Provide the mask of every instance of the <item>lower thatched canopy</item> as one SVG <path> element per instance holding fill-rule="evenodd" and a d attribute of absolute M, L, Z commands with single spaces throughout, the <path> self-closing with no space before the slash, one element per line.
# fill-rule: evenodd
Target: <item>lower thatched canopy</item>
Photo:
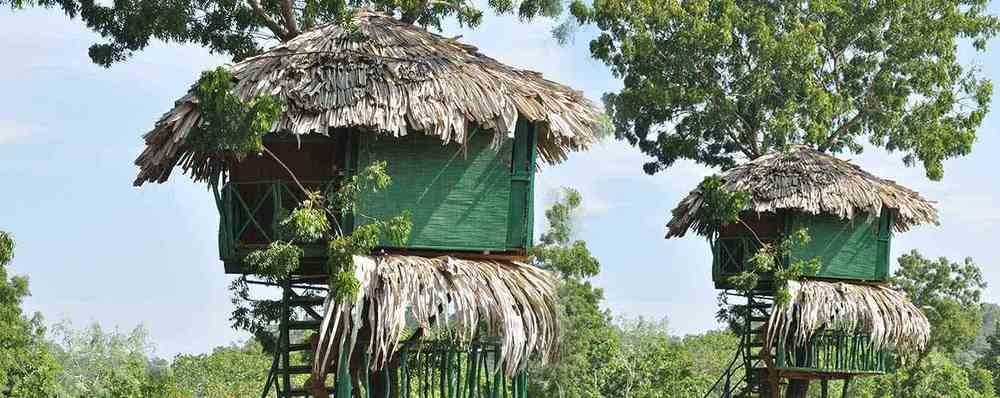
<path fill-rule="evenodd" d="M 385 255 L 375 257 L 355 256 L 356 275 L 361 284 L 356 302 L 327 303 L 325 315 L 319 331 L 318 345 L 313 366 L 313 380 L 322 380 L 331 370 L 329 366 L 331 359 L 350 356 L 355 347 L 364 347 L 370 355 L 373 370 L 384 368 L 397 352 L 408 322 L 414 322 L 421 327 L 444 326 L 456 334 L 459 341 L 472 341 L 481 330 L 500 338 L 501 355 L 508 376 L 521 369 L 529 356 L 535 354 L 546 360 L 554 353 L 558 331 L 556 300 L 556 279 L 548 272 L 526 264 L 508 261 L 465 260 L 448 257 L 431 258 L 397 255 Z M 357 344 L 360 329 L 366 325 L 371 332 L 370 340 Z"/>
<path fill-rule="evenodd" d="M 799 347 L 805 346 L 816 333 L 827 330 L 861 331 L 867 334 L 876 350 L 888 348 L 904 353 L 920 352 L 926 348 L 930 335 L 930 325 L 925 315 L 904 294 L 884 285 L 806 280 L 797 282 L 789 282 L 791 301 L 782 308 L 776 308 L 769 319 L 766 346 L 773 347 L 780 341 Z"/>

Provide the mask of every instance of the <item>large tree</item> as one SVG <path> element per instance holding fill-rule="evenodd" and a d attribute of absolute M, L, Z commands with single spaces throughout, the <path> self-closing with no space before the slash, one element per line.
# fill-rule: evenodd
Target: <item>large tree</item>
<path fill-rule="evenodd" d="M 931 337 L 928 350 L 937 350 L 952 356 L 959 353 L 971 346 L 980 331 L 982 323 L 982 309 L 981 300 L 982 292 L 986 285 L 979 268 L 970 257 L 960 262 L 951 262 L 947 258 L 929 259 L 914 250 L 901 256 L 898 261 L 900 267 L 894 272 L 891 282 L 894 287 L 906 293 L 915 306 L 922 308 L 931 325 Z"/>
<path fill-rule="evenodd" d="M 999 29 L 997 18 L 984 12 L 988 0 L 915 0 L 911 1 L 801 0 L 755 1 L 709 0 L 594 0 L 592 5 L 576 0 L 570 9 L 578 22 L 597 25 L 601 33 L 589 44 L 594 57 L 606 63 L 625 84 L 619 92 L 605 95 L 605 104 L 619 137 L 624 138 L 655 159 L 644 166 L 649 174 L 670 167 L 676 160 L 687 159 L 710 166 L 728 167 L 789 144 L 803 144 L 827 152 L 861 152 L 864 143 L 904 153 L 907 165 L 922 163 L 928 177 L 937 180 L 943 176 L 942 160 L 969 153 L 989 105 L 993 86 L 974 69 L 961 64 L 958 55 L 960 45 L 967 42 L 980 52 Z"/>
<path fill-rule="evenodd" d="M 564 188 L 545 214 L 549 226 L 533 252 L 536 265 L 556 273 L 561 281 L 558 291 L 562 329 L 559 348 L 560 356 L 557 363 L 531 369 L 534 374 L 530 388 L 530 396 L 597 398 L 605 396 L 603 391 L 609 376 L 607 366 L 619 352 L 619 336 L 612 324 L 609 312 L 601 308 L 603 299 L 603 290 L 591 284 L 589 280 L 600 272 L 600 262 L 590 253 L 585 241 L 574 239 L 574 224 L 582 203 L 581 195 L 575 190 Z"/>
<path fill-rule="evenodd" d="M 27 278 L 20 276 L 8 276 L 7 266 L 13 258 L 14 242 L 8 233 L 0 230 L 0 397 L 21 398 L 54 396 L 56 388 L 56 373 L 59 368 L 52 356 L 43 338 L 44 329 L 40 315 L 36 314 L 30 318 L 24 315 L 21 307 L 22 299 L 29 294 Z"/>
<path fill-rule="evenodd" d="M 0 0 L 0 6 L 8 5 L 16 9 L 25 7 L 38 6 L 61 9 L 71 18 L 78 17 L 105 40 L 90 47 L 89 54 L 95 63 L 105 66 L 128 59 L 134 52 L 144 49 L 154 39 L 169 42 L 201 45 L 217 53 L 226 54 L 238 60 L 260 53 L 267 46 L 289 40 L 318 25 L 330 22 L 343 22 L 352 9 L 365 7 L 389 13 L 404 22 L 439 28 L 446 18 L 455 17 L 460 24 L 472 26 L 480 24 L 483 12 L 470 0 L 116 0 L 109 5 L 95 0 Z M 488 7 L 498 13 L 515 13 L 524 20 L 539 16 L 555 16 L 562 12 L 561 0 L 489 0 Z"/>

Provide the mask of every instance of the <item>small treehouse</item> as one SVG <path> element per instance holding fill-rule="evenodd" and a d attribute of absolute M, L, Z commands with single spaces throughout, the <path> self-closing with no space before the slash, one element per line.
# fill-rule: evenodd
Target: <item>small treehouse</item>
<path fill-rule="evenodd" d="M 804 146 L 794 146 L 784 152 L 772 152 L 723 172 L 721 191 L 748 193 L 750 203 L 735 223 L 720 226 L 707 219 L 702 193 L 696 188 L 673 210 L 666 238 L 682 237 L 689 229 L 708 238 L 712 252 L 712 277 L 716 288 L 745 301 L 733 307 L 735 326 L 741 335 L 741 346 L 730 367 L 713 389 L 726 397 L 778 397 L 781 383 L 799 384 L 800 391 L 790 387 L 787 397 L 803 396 L 809 380 L 820 380 L 825 394 L 827 380 L 886 373 L 890 368 L 892 355 L 916 352 L 925 348 L 930 333 L 927 318 L 903 294 L 888 287 L 891 241 L 894 233 L 903 232 L 918 224 L 937 223 L 936 207 L 917 193 L 894 182 L 871 175 L 855 165 Z M 800 229 L 809 234 L 809 241 L 793 246 L 777 257 L 778 267 L 785 267 L 797 261 L 818 261 L 819 270 L 787 283 L 788 303 L 782 307 L 775 307 L 775 273 L 761 273 L 756 289 L 739 291 L 735 277 L 752 267 L 753 257 L 763 245 L 776 246 Z"/>
<path fill-rule="evenodd" d="M 227 274 L 247 274 L 245 256 L 278 240 L 280 219 L 305 199 L 304 190 L 333 191 L 365 167 L 384 161 L 391 183 L 384 191 L 360 194 L 354 214 L 329 216 L 346 234 L 374 219 L 409 212 L 413 228 L 404 243 L 383 239 L 374 251 L 353 258 L 360 289 L 354 302 L 323 299 L 329 274 L 326 242 L 304 244 L 300 266 L 282 285 L 281 316 L 277 327 L 278 347 L 265 392 L 277 390 L 277 396 L 460 397 L 527 397 L 523 368 L 529 360 L 546 359 L 553 352 L 558 332 L 554 276 L 525 263 L 533 238 L 534 176 L 541 163 L 557 164 L 571 152 L 588 148 L 600 126 L 601 111 L 578 91 L 543 78 L 540 74 L 504 65 L 469 46 L 375 12 L 358 11 L 349 27 L 327 24 L 228 68 L 234 78 L 234 94 L 246 102 L 263 93 L 277 97 L 283 109 L 273 131 L 263 136 L 265 152 L 240 159 L 227 153 L 201 151 L 187 139 L 203 119 L 193 92 L 180 99 L 145 136 L 146 148 L 136 161 L 140 169 L 135 185 L 165 181 L 176 168 L 211 186 L 219 212 L 219 252 Z M 431 337 L 431 329 L 447 326 L 450 338 Z"/>

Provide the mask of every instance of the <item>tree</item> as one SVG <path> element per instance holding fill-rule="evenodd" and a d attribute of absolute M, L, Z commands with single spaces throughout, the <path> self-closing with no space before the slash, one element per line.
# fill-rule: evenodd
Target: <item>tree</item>
<path fill-rule="evenodd" d="M 529 396 L 537 396 L 595 398 L 604 396 L 602 391 L 606 375 L 606 366 L 617 355 L 619 339 L 607 310 L 602 309 L 603 291 L 588 281 L 600 272 L 600 263 L 589 251 L 584 240 L 574 240 L 573 223 L 582 203 L 581 195 L 575 190 L 564 188 L 553 204 L 545 213 L 549 224 L 548 229 L 542 236 L 540 244 L 533 250 L 535 264 L 557 274 L 561 281 L 558 291 L 562 329 L 559 350 L 560 356 L 557 362 L 540 368 L 533 368 Z"/>
<path fill-rule="evenodd" d="M 67 323 L 60 323 L 53 328 L 54 352 L 63 369 L 59 376 L 59 397 L 143 398 L 172 396 L 169 368 L 165 363 L 151 358 L 152 347 L 147 331 L 141 325 L 126 333 L 116 330 L 107 332 L 95 323 L 82 330 L 77 330 Z"/>
<path fill-rule="evenodd" d="M 987 337 L 987 341 L 988 347 L 976 361 L 975 367 L 987 370 L 991 372 L 992 382 L 995 389 L 1000 385 L 1000 322 L 994 328 L 993 334 Z M 1000 391 L 994 391 L 1000 395 Z"/>
<path fill-rule="evenodd" d="M 938 350 L 948 354 L 955 354 L 971 345 L 978 334 L 982 321 L 981 296 L 986 284 L 983 280 L 981 271 L 971 258 L 967 258 L 961 263 L 954 263 L 945 258 L 940 258 L 936 261 L 925 258 L 914 250 L 901 256 L 898 261 L 901 267 L 894 272 L 891 282 L 894 287 L 906 293 L 915 306 L 923 310 L 931 325 L 931 338 L 928 349 Z"/>
<path fill-rule="evenodd" d="M 14 252 L 14 241 L 7 232 L 0 231 L 0 396 L 12 398 L 26 398 L 55 396 L 56 388 L 56 374 L 59 369 L 44 340 L 44 329 L 41 316 L 37 313 L 29 319 L 24 315 L 21 308 L 23 298 L 29 295 L 27 278 L 20 276 L 8 277 L 7 266 L 11 262 Z"/>
<path fill-rule="evenodd" d="M 733 332 L 716 330 L 707 332 L 703 334 L 685 336 L 680 342 L 685 360 L 690 362 L 691 372 L 689 384 L 693 386 L 692 391 L 697 392 L 696 397 L 704 397 L 706 392 L 712 387 L 714 382 L 726 371 L 739 347 L 740 339 Z"/>
<path fill-rule="evenodd" d="M 902 397 L 913 398 L 962 397 L 971 398 L 991 398 L 996 396 L 993 390 L 992 376 L 988 370 L 963 367 L 941 352 L 935 352 L 928 355 L 927 359 L 914 366 L 901 369 L 894 373 L 878 377 L 856 379 L 851 388 L 851 396 L 861 398 Z"/>
<path fill-rule="evenodd" d="M 186 354 L 178 355 L 171 366 L 173 381 L 182 396 L 209 398 L 249 397 L 261 394 L 262 381 L 267 375 L 267 371 L 272 359 L 262 352 L 260 344 L 252 341 L 240 346 L 236 345 L 216 348 L 209 354 L 190 355 Z"/>
<path fill-rule="evenodd" d="M 711 166 L 729 167 L 741 160 L 752 159 L 790 144 L 804 144 L 822 151 L 860 153 L 865 140 L 877 147 L 903 152 L 906 165 L 922 164 L 929 178 L 936 180 L 943 176 L 942 160 L 968 154 L 988 108 L 993 86 L 976 69 L 962 66 L 958 60 L 959 40 L 969 40 L 979 52 L 998 30 L 998 18 L 985 14 L 986 0 L 927 0 L 892 2 L 873 2 L 852 0 L 740 2 L 725 0 L 674 1 L 634 0 L 595 0 L 591 6 L 576 0 L 569 9 L 577 22 L 596 25 L 602 32 L 589 44 L 593 56 L 610 66 L 614 74 L 625 82 L 620 92 L 605 94 L 605 105 L 619 136 L 655 158 L 643 168 L 651 174 L 669 167 L 680 158 Z"/>
<path fill-rule="evenodd" d="M 148 45 L 153 39 L 169 42 L 204 46 L 213 52 L 230 56 L 237 61 L 260 53 L 264 47 L 293 39 L 304 31 L 329 22 L 344 22 L 352 9 L 364 7 L 382 11 L 397 16 L 402 22 L 423 25 L 440 29 L 443 19 L 455 17 L 461 25 L 476 26 L 481 23 L 483 12 L 470 0 L 191 0 L 125 0 L 106 5 L 94 0 L 0 0 L 0 6 L 8 5 L 16 9 L 25 7 L 36 6 L 61 9 L 70 18 L 78 17 L 103 38 L 104 42 L 91 45 L 89 54 L 93 62 L 106 67 L 125 60 Z M 562 0 L 489 0 L 488 7 L 499 13 L 515 13 L 524 20 L 539 16 L 555 16 L 562 12 Z"/>
<path fill-rule="evenodd" d="M 986 285 L 976 264 L 969 258 L 958 264 L 943 257 L 936 260 L 927 259 L 914 250 L 898 258 L 900 267 L 895 272 L 890 280 L 894 288 L 905 292 L 914 305 L 923 310 L 931 325 L 931 336 L 926 351 L 916 358 L 902 363 L 901 371 L 881 383 L 880 392 L 890 388 L 896 396 L 940 396 L 936 393 L 954 387 L 956 392 L 966 388 L 960 381 L 966 378 L 966 384 L 979 388 L 979 392 L 993 397 L 992 376 L 979 370 L 964 368 L 953 362 L 956 357 L 971 346 L 979 332 L 982 319 L 981 294 Z M 990 388 L 980 387 L 987 384 Z"/>

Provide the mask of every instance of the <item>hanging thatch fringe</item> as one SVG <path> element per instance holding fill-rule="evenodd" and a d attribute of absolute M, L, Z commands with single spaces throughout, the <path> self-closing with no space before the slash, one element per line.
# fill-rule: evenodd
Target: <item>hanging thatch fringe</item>
<path fill-rule="evenodd" d="M 558 319 L 556 305 L 556 281 L 549 273 L 529 265 L 509 261 L 462 260 L 449 257 L 429 258 L 411 256 L 388 255 L 375 257 L 355 256 L 356 273 L 361 284 L 357 301 L 353 303 L 327 303 L 326 313 L 321 325 L 313 369 L 313 380 L 324 380 L 332 359 L 350 357 L 357 343 L 359 330 L 366 325 L 373 334 L 367 344 L 373 370 L 384 368 L 397 351 L 409 318 L 421 327 L 444 326 L 455 332 L 459 341 L 470 342 L 481 329 L 501 337 L 501 355 L 508 377 L 521 369 L 530 355 L 537 354 L 545 361 L 554 354 L 558 332 Z"/>
<path fill-rule="evenodd" d="M 877 177 L 848 162 L 803 146 L 794 146 L 787 152 L 772 152 L 722 173 L 723 189 L 732 192 L 742 191 L 751 194 L 750 211 L 757 213 L 772 212 L 782 209 L 792 209 L 812 214 L 831 214 L 846 220 L 861 214 L 878 216 L 884 208 L 893 211 L 894 229 L 901 232 L 914 225 L 929 223 L 938 224 L 938 214 L 933 202 L 926 200 L 917 193 L 890 180 Z M 683 236 L 691 227 L 703 235 L 710 232 L 705 222 L 699 218 L 699 211 L 703 203 L 701 194 L 696 188 L 672 212 L 672 218 L 668 224 L 667 238 Z"/>
<path fill-rule="evenodd" d="M 903 294 L 883 285 L 859 284 L 809 280 L 799 282 L 791 281 L 788 287 L 792 300 L 782 308 L 776 308 L 769 319 L 765 347 L 773 347 L 779 342 L 791 343 L 802 348 L 816 333 L 824 330 L 861 331 L 867 333 L 875 349 L 891 348 L 904 353 L 920 352 L 926 348 L 930 335 L 930 325 L 925 315 Z"/>
<path fill-rule="evenodd" d="M 328 24 L 307 32 L 258 56 L 250 58 L 229 67 L 237 81 L 235 93 L 245 101 L 263 93 L 273 95 L 284 104 L 283 112 L 274 130 L 293 134 L 326 133 L 331 129 L 345 128 L 396 136 L 417 132 L 440 137 L 443 142 L 464 143 L 472 126 L 491 131 L 499 137 L 511 133 L 519 115 L 536 124 L 539 155 L 551 164 L 563 160 L 568 152 L 587 148 L 595 139 L 595 134 L 601 127 L 601 110 L 580 92 L 543 78 L 541 74 L 508 66 L 482 54 L 474 47 L 435 34 L 380 13 L 359 10 L 354 19 L 354 30 L 341 24 Z M 140 171 L 135 183 L 164 182 L 176 164 L 197 179 L 205 179 L 225 170 L 226 161 L 211 154 L 195 151 L 184 142 L 190 130 L 201 121 L 193 94 L 187 94 L 144 136 L 147 147 L 136 161 Z"/>

